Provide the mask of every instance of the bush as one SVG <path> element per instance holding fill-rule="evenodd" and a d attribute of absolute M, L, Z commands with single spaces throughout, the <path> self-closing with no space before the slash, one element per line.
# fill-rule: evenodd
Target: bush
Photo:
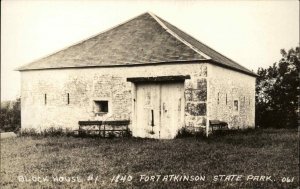
<path fill-rule="evenodd" d="M 107 138 L 115 138 L 116 136 L 117 135 L 113 132 L 109 132 Z"/>
<path fill-rule="evenodd" d="M 200 131 L 196 132 L 197 131 L 191 131 L 189 130 L 185 127 L 184 127 L 180 129 L 177 134 L 175 138 L 179 138 L 194 137 L 205 137 L 205 133 Z"/>
<path fill-rule="evenodd" d="M 122 137 L 132 138 L 130 137 L 132 137 L 132 133 L 129 129 L 127 130 L 124 132 L 123 131 Z"/>
<path fill-rule="evenodd" d="M 60 128 L 51 127 L 41 131 L 40 132 L 35 129 L 31 128 L 32 129 L 27 129 L 21 130 L 20 135 L 21 136 L 26 136 L 43 137 L 55 137 L 70 136 L 74 136 L 74 132 L 70 129 L 66 129 Z"/>
<path fill-rule="evenodd" d="M 20 131 L 19 135 L 22 136 L 40 136 L 40 132 L 39 134 L 35 129 L 31 128 L 32 129 L 24 129 Z"/>
<path fill-rule="evenodd" d="M 41 132 L 42 135 L 45 136 L 62 136 L 63 134 L 63 129 L 61 128 L 55 128 L 51 127 L 51 128 L 46 129 Z"/>
<path fill-rule="evenodd" d="M 178 132 L 175 138 L 184 138 L 193 136 L 191 132 L 186 129 L 186 127 L 184 127 L 179 130 L 178 131 Z"/>

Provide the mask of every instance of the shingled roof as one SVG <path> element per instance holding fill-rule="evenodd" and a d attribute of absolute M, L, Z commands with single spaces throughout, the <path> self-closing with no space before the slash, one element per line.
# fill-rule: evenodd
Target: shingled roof
<path fill-rule="evenodd" d="M 17 70 L 22 71 L 29 70 L 52 69 L 66 68 L 87 67 L 127 66 L 149 64 L 172 63 L 184 63 L 198 61 L 208 62 L 231 69 L 255 76 L 253 72 L 215 51 L 179 29 L 166 21 L 151 13 L 145 13 L 102 33 L 41 59 L 21 67 Z"/>

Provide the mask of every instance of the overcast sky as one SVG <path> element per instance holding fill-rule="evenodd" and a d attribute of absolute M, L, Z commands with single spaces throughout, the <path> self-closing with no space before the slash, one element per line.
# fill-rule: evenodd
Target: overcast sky
<path fill-rule="evenodd" d="M 252 70 L 256 71 L 258 67 L 267 67 L 280 59 L 280 48 L 288 49 L 299 45 L 299 1 L 209 1 L 132 1 L 57 1 L 35 1 L 9 0 L 1 2 L 1 100 L 15 99 L 20 93 L 20 73 L 12 70 L 22 65 L 43 57 L 89 37 L 138 15 L 145 12 L 151 12 L 166 20 L 219 52 Z"/>

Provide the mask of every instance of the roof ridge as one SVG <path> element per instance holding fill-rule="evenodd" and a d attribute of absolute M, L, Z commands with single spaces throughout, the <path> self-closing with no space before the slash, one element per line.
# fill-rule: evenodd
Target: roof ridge
<path fill-rule="evenodd" d="M 27 67 L 26 66 L 38 61 L 49 57 L 67 49 L 71 47 L 75 46 L 93 38 L 98 36 L 102 34 L 118 27 L 125 24 L 138 17 L 145 14 L 150 14 L 149 12 L 145 12 L 141 14 L 139 14 L 139 15 L 129 19 L 125 21 L 120 23 L 120 24 L 115 25 L 105 30 L 91 36 L 82 40 L 75 42 L 68 46 L 56 51 L 43 56 L 32 61 L 24 65 L 20 66 L 15 69 L 16 71 L 20 71 L 23 67 Z"/>
<path fill-rule="evenodd" d="M 201 55 L 202 56 L 207 59 L 211 59 L 211 57 L 210 57 L 204 53 L 199 50 L 199 49 L 195 47 L 191 44 L 190 43 L 183 39 L 177 34 L 169 28 L 154 14 L 150 12 L 147 12 L 150 16 L 154 18 L 161 27 L 162 27 L 169 33 L 174 37 L 183 43 L 187 46 L 189 47 L 197 53 Z"/>

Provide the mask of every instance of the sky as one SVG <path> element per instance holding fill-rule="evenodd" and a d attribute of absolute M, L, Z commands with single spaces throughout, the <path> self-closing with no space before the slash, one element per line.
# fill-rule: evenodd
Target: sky
<path fill-rule="evenodd" d="M 166 20 L 210 47 L 251 70 L 256 72 L 259 67 L 268 67 L 281 58 L 280 49 L 287 49 L 294 48 L 299 45 L 299 2 L 290 0 L 276 1 L 202 1 L 198 0 L 136 1 L 106 1 L 54 0 L 50 1 L 4 0 L 1 4 L 1 100 L 11 100 L 20 96 L 20 73 L 13 69 L 58 51 L 110 28 L 145 12 L 151 12 Z"/>

